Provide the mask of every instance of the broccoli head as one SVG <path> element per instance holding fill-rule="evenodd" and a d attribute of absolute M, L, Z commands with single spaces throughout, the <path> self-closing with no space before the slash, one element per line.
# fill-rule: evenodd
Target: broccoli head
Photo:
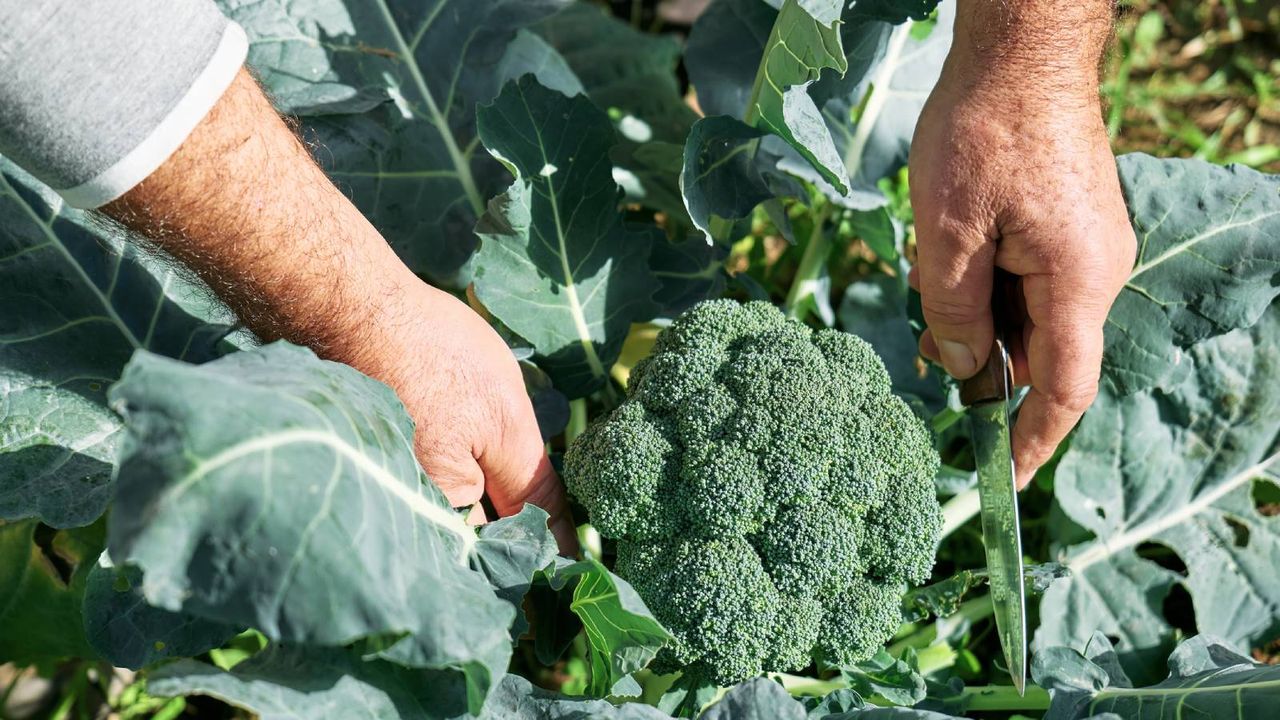
<path fill-rule="evenodd" d="M 726 686 L 766 671 L 794 671 L 818 658 L 847 664 L 868 658 L 892 635 L 900 620 L 899 598 L 907 585 L 924 583 L 931 571 L 942 522 L 932 480 L 939 464 L 927 429 L 892 392 L 884 364 L 864 341 L 836 330 L 811 330 L 768 303 L 716 300 L 690 308 L 659 335 L 652 354 L 634 367 L 624 403 L 584 432 L 565 453 L 564 478 L 602 536 L 617 540 L 616 572 L 631 583 L 675 639 L 655 660 L 655 670 L 692 672 Z"/>

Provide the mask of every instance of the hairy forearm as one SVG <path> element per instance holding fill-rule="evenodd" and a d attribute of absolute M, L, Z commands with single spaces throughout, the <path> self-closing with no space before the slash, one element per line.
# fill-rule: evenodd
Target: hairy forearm
<path fill-rule="evenodd" d="M 974 81 L 990 86 L 1003 85 L 1010 91 L 1026 90 L 1028 95 L 1048 95 L 1057 100 L 1072 98 L 1096 103 L 1099 64 L 1112 34 L 1114 0 L 1075 0 L 1068 2 L 1053 0 L 959 0 L 953 49 L 948 64 L 963 66 Z"/>
<path fill-rule="evenodd" d="M 355 363 L 359 346 L 378 341 L 400 297 L 423 286 L 398 259 L 371 225 L 314 163 L 307 149 L 275 112 L 248 72 L 242 71 L 228 91 L 177 152 L 152 175 L 120 199 L 102 208 L 104 213 L 155 244 L 200 275 L 260 337 L 268 340 L 283 338 L 310 347 L 334 359 Z"/>

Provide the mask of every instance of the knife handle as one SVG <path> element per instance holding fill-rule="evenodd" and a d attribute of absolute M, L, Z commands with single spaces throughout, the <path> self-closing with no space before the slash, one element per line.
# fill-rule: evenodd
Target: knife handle
<path fill-rule="evenodd" d="M 1017 277 L 997 267 L 993 278 L 992 315 L 995 337 L 985 366 L 976 374 L 960 383 L 960 401 L 966 406 L 1007 399 L 1011 396 L 1014 387 L 1012 359 L 1006 344 L 1012 316 L 1015 308 L 1017 285 Z"/>

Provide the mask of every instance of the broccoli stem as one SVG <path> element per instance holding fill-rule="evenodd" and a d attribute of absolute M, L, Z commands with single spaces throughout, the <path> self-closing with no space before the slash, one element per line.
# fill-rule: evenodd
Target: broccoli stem
<path fill-rule="evenodd" d="M 1020 696 L 1012 686 L 994 685 L 965 688 L 959 701 L 960 705 L 968 711 L 1026 711 L 1047 710 L 1051 704 L 1048 692 L 1040 687 L 1028 684 L 1025 689 L 1025 696 Z"/>
<path fill-rule="evenodd" d="M 977 488 L 971 488 L 956 495 L 942 505 L 943 525 L 940 538 L 946 538 L 975 516 L 980 513 L 980 503 L 979 494 Z"/>
<path fill-rule="evenodd" d="M 917 651 L 917 669 L 923 675 L 928 675 L 954 666 L 957 656 L 956 650 L 946 643 L 935 643 Z"/>
<path fill-rule="evenodd" d="M 1025 696 L 1020 696 L 1012 686 L 1002 685 L 966 687 L 960 697 L 953 700 L 958 707 L 963 707 L 966 712 L 977 711 L 1046 711 L 1051 703 L 1047 690 L 1034 685 L 1027 685 Z M 824 680 L 780 673 L 772 675 L 794 697 L 821 697 L 835 691 L 849 687 L 842 677 Z M 865 698 L 869 703 L 878 706 L 895 706 L 892 702 L 878 695 Z"/>
<path fill-rule="evenodd" d="M 937 623 L 933 622 L 888 646 L 888 652 L 895 657 L 899 657 L 907 648 L 913 648 L 919 651 L 934 643 L 937 638 Z M 962 602 L 954 614 L 947 616 L 946 620 L 950 622 L 960 619 L 965 619 L 973 623 L 991 616 L 995 612 L 989 595 L 982 595 Z"/>
<path fill-rule="evenodd" d="M 579 398 L 570 401 L 569 405 L 570 415 L 565 431 L 565 438 L 566 444 L 570 444 L 580 435 L 585 431 L 587 425 L 588 415 L 587 407 L 585 398 Z"/>
<path fill-rule="evenodd" d="M 826 223 L 831 215 L 833 206 L 827 203 L 813 217 L 813 228 L 784 303 L 784 309 L 788 317 L 803 321 L 807 316 L 810 305 L 804 302 L 815 293 L 812 285 L 821 275 L 826 265 L 832 246 L 831 240 L 824 231 Z"/>

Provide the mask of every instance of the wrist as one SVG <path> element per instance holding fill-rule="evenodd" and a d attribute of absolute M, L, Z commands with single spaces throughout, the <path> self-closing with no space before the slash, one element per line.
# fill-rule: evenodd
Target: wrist
<path fill-rule="evenodd" d="M 959 4 L 953 43 L 944 71 L 949 81 L 958 87 L 997 100 L 1025 97 L 1034 100 L 1030 108 L 1062 110 L 1061 105 L 1091 108 L 1099 105 L 1100 63 L 1111 34 L 1112 22 L 1112 3 L 1106 0 L 1084 0 L 1074 3 L 1059 3 L 1046 0 L 1026 0 L 1012 4 L 999 0 L 958 0 Z"/>

